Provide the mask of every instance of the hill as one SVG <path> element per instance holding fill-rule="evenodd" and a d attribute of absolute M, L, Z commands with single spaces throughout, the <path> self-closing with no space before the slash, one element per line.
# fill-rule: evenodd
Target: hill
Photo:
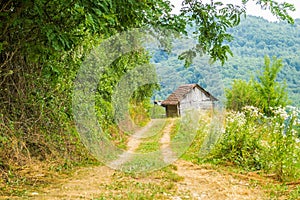
<path fill-rule="evenodd" d="M 153 55 L 152 61 L 156 66 L 157 72 L 160 78 L 161 90 L 156 93 L 153 98 L 158 99 L 163 99 L 182 83 L 198 83 L 209 91 L 214 95 L 222 98 L 225 87 L 229 87 L 234 79 L 241 79 L 248 80 L 264 65 L 264 56 L 267 55 L 271 57 L 275 56 L 283 60 L 284 68 L 279 74 L 278 81 L 286 80 L 289 96 L 294 105 L 300 106 L 300 89 L 299 91 L 300 81 L 300 19 L 296 19 L 294 25 L 289 24 L 282 22 L 270 22 L 260 17 L 249 16 L 242 20 L 240 25 L 230 30 L 230 32 L 233 36 L 234 40 L 228 43 L 234 55 L 228 59 L 223 67 L 219 62 L 211 64 L 206 56 L 196 58 L 191 66 L 187 68 L 184 67 L 184 62 L 177 59 L 183 49 L 187 49 L 195 45 L 195 39 L 176 40 L 173 45 L 173 49 L 171 54 L 161 51 L 156 51 Z M 191 28 L 187 31 L 191 34 L 194 28 Z"/>

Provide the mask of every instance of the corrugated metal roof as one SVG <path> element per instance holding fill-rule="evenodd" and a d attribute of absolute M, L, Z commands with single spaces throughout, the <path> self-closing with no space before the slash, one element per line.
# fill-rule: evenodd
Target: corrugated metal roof
<path fill-rule="evenodd" d="M 185 84 L 180 86 L 165 100 L 160 104 L 164 106 L 167 105 L 177 105 L 185 96 L 190 90 L 196 87 L 200 90 L 208 97 L 212 100 L 210 101 L 215 101 L 219 100 L 217 99 L 210 94 L 210 93 L 205 90 L 200 86 L 197 84 Z"/>

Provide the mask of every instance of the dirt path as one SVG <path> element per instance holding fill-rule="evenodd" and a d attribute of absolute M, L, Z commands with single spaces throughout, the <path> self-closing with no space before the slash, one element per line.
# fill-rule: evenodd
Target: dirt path
<path fill-rule="evenodd" d="M 252 200 L 267 199 L 267 198 L 261 188 L 257 187 L 258 188 L 250 187 L 250 182 L 239 178 L 234 176 L 223 171 L 219 171 L 214 169 L 210 166 L 206 166 L 204 165 L 200 166 L 183 160 L 179 160 L 174 164 L 178 167 L 176 173 L 184 178 L 184 180 L 178 183 L 178 190 L 184 192 L 189 191 L 194 199 L 213 200 L 217 199 L 220 200 L 245 200 L 243 199 Z"/>
<path fill-rule="evenodd" d="M 114 170 L 106 166 L 92 167 L 79 169 L 72 177 L 58 184 L 40 191 L 31 193 L 31 199 L 96 199 L 100 196 L 108 196 L 102 199 L 139 199 L 148 192 L 153 192 L 153 196 L 157 195 L 155 189 L 166 182 L 173 186 L 167 186 L 164 192 L 159 190 L 157 199 L 169 199 L 178 200 L 183 199 L 216 200 L 222 200 L 226 199 L 230 200 L 241 199 L 266 199 L 263 190 L 259 188 L 250 187 L 250 183 L 246 180 L 236 177 L 231 173 L 214 169 L 211 165 L 196 165 L 190 162 L 178 159 L 175 163 L 171 173 L 177 174 L 183 178 L 177 181 L 173 178 L 166 179 L 165 175 L 149 174 L 151 175 L 135 176 L 131 177 Z M 112 164 L 118 165 L 128 160 L 128 152 L 134 152 L 138 147 L 140 143 L 140 139 L 155 122 L 153 121 L 143 129 L 135 134 L 129 139 L 128 146 L 128 151 Z M 173 153 L 170 148 L 170 132 L 175 120 L 171 120 L 169 124 L 164 128 L 162 137 L 160 141 L 162 151 L 165 161 L 169 162 L 171 159 L 175 159 Z M 172 192 L 168 193 L 169 187 Z M 129 192 L 133 190 L 132 194 Z"/>
<path fill-rule="evenodd" d="M 147 125 L 129 137 L 127 144 L 127 151 L 124 151 L 124 153 L 120 155 L 120 157 L 112 162 L 108 164 L 108 166 L 114 169 L 117 169 L 122 165 L 130 160 L 133 156 L 135 151 L 139 146 L 142 141 L 143 138 L 147 137 L 147 132 L 150 128 L 151 127 L 161 119 L 152 119 Z"/>
<path fill-rule="evenodd" d="M 170 123 L 167 125 L 163 131 L 163 135 L 160 140 L 161 148 L 164 162 L 166 163 L 170 163 L 174 162 L 177 158 L 175 154 L 176 153 L 173 153 L 170 147 L 170 143 L 171 139 L 170 134 L 171 130 L 174 125 L 175 121 L 175 119 L 170 119 Z"/>
<path fill-rule="evenodd" d="M 51 188 L 46 188 L 41 191 L 31 192 L 30 199 L 45 200 L 60 200 L 65 199 L 63 200 L 84 199 L 93 199 L 97 197 L 102 193 L 107 191 L 101 186 L 105 185 L 109 185 L 112 177 L 115 171 L 109 167 L 103 166 L 93 167 L 83 168 L 76 171 L 70 178 L 65 180 L 62 182 L 52 186 Z"/>

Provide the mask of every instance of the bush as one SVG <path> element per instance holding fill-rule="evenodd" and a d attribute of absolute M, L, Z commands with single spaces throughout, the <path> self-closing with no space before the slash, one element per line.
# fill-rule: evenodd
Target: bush
<path fill-rule="evenodd" d="M 272 64 L 270 58 L 266 56 L 265 59 L 265 64 L 262 71 L 257 74 L 255 80 L 254 78 L 247 82 L 243 80 L 235 80 L 232 85 L 232 89 L 226 89 L 226 98 L 227 100 L 226 105 L 227 109 L 229 109 L 237 111 L 241 111 L 244 106 L 254 106 L 260 108 L 266 115 L 270 116 L 272 113 L 270 109 L 272 107 L 286 106 L 289 102 L 288 98 L 288 94 L 286 90 L 286 86 L 285 82 L 281 83 L 276 81 L 278 73 L 280 72 L 283 66 L 282 64 L 282 60 L 275 57 L 272 60 Z"/>
<path fill-rule="evenodd" d="M 229 162 L 242 167 L 246 170 L 264 170 L 265 172 L 275 174 L 276 178 L 281 181 L 296 180 L 300 174 L 300 153 L 299 132 L 296 128 L 299 124 L 299 110 L 293 107 L 281 108 L 271 108 L 273 116 L 271 117 L 264 116 L 256 107 L 248 106 L 243 108 L 242 112 L 237 112 L 231 111 L 227 113 L 226 120 L 226 126 L 225 131 L 209 155 L 210 158 L 218 159 L 222 161 Z"/>
<path fill-rule="evenodd" d="M 231 162 L 244 168 L 248 170 L 258 170 L 262 168 L 261 162 L 259 158 L 262 151 L 263 147 L 261 143 L 261 139 L 262 135 L 256 131 L 259 129 L 257 123 L 258 125 L 257 117 L 252 117 L 255 113 L 245 112 L 241 112 L 229 111 L 226 116 L 226 125 L 224 134 L 222 135 L 214 149 L 212 151 L 213 156 L 222 160 L 226 161 Z"/>
<path fill-rule="evenodd" d="M 249 105 L 254 105 L 258 103 L 259 103 L 259 99 L 257 99 L 257 93 L 253 85 L 253 81 L 246 82 L 246 81 L 237 79 L 233 81 L 232 88 L 228 89 L 228 88 L 225 90 L 227 102 L 226 100 L 226 107 L 229 109 L 237 111 L 241 111 L 244 106 Z"/>

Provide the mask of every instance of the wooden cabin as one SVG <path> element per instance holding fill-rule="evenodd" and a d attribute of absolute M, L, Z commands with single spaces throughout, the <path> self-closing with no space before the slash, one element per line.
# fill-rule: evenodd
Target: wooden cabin
<path fill-rule="evenodd" d="M 183 115 L 186 111 L 195 109 L 200 110 L 200 109 L 205 110 L 213 109 L 214 107 L 215 101 L 219 100 L 213 96 L 212 95 L 197 84 L 184 84 L 186 85 L 182 85 L 175 90 L 168 98 L 161 103 L 162 106 L 165 107 L 166 111 L 166 116 L 169 117 L 178 117 Z"/>

